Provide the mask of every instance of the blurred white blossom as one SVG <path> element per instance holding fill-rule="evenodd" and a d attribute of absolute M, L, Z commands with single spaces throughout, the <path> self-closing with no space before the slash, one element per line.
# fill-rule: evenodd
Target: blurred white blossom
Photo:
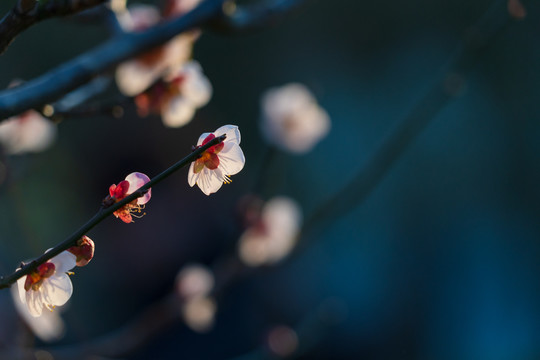
<path fill-rule="evenodd" d="M 48 148 L 54 141 L 56 137 L 57 129 L 56 125 L 33 110 L 29 110 L 17 116 L 12 117 L 0 123 L 0 142 L 2 146 L 8 154 L 18 154 L 30 152 L 41 152 Z"/>
<path fill-rule="evenodd" d="M 181 310 L 182 316 L 186 324 L 193 330 L 199 332 L 203 332 L 209 330 L 213 324 L 216 307 L 215 301 L 209 296 L 214 286 L 214 277 L 211 271 L 202 265 L 192 264 L 184 267 L 178 274 L 176 280 L 176 291 L 182 301 Z"/>
<path fill-rule="evenodd" d="M 330 120 L 326 111 L 318 105 L 317 101 L 311 93 L 303 84 L 293 83 L 284 86 L 270 89 L 263 94 L 261 102 L 262 110 L 262 116 L 261 129 L 267 140 L 284 150 L 296 153 L 305 153 L 311 150 L 323 137 L 327 135 L 330 129 Z"/>
<path fill-rule="evenodd" d="M 135 99 L 137 110 L 140 116 L 146 116 L 150 113 L 161 114 L 164 125 L 171 127 L 180 127 L 190 122 L 195 114 L 197 109 L 207 104 L 211 97 L 212 93 L 212 87 L 209 81 L 203 73 L 201 67 L 197 61 L 189 61 L 181 67 L 177 68 L 171 72 L 162 80 L 157 82 L 146 91 L 138 95 Z"/>
<path fill-rule="evenodd" d="M 246 264 L 250 266 L 257 266 L 273 264 L 281 260 L 289 254 L 295 246 L 302 222 L 302 216 L 300 206 L 293 200 L 286 197 L 275 197 L 268 201 L 263 207 L 261 211 L 260 218 L 240 236 L 238 249 L 240 259 Z"/>

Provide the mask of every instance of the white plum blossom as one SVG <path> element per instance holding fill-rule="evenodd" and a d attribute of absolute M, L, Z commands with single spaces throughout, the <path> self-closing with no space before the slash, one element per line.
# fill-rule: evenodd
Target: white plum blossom
<path fill-rule="evenodd" d="M 212 87 L 210 82 L 203 73 L 200 64 L 195 61 L 190 61 L 171 72 L 162 80 L 157 82 L 146 91 L 137 96 L 135 99 L 137 110 L 140 116 L 145 116 L 150 113 L 161 114 L 164 125 L 171 127 L 179 127 L 184 125 L 191 121 L 197 109 L 207 104 L 212 96 Z"/>
<path fill-rule="evenodd" d="M 302 214 L 299 205 L 291 199 L 286 197 L 275 197 L 267 202 L 262 209 L 259 219 L 243 233 L 239 240 L 239 245 L 238 250 L 240 259 L 247 265 L 252 266 L 268 265 L 278 262 L 289 254 L 295 246 L 302 221 Z"/>
<path fill-rule="evenodd" d="M 222 142 L 209 148 L 202 153 L 201 157 L 191 164 L 188 175 L 188 183 L 192 188 L 196 183 L 204 194 L 209 195 L 218 191 L 224 183 L 228 183 L 232 180 L 228 177 L 236 174 L 243 169 L 245 162 L 245 157 L 239 145 L 241 140 L 240 133 L 237 126 L 231 125 L 225 125 L 216 130 L 214 133 L 203 133 L 200 137 L 197 144 L 198 148 L 206 144 L 213 139 L 222 135 L 226 135 L 226 139 Z"/>
<path fill-rule="evenodd" d="M 56 137 L 57 129 L 55 124 L 45 118 L 35 111 L 29 110 L 17 116 L 12 117 L 0 123 L 0 144 L 8 154 L 19 154 L 31 152 L 40 152 L 45 150 L 52 144 Z"/>
<path fill-rule="evenodd" d="M 318 105 L 317 101 L 310 91 L 302 84 L 292 83 L 281 87 L 273 88 L 268 90 L 263 94 L 261 102 L 262 110 L 262 116 L 261 129 L 267 140 L 282 149 L 288 151 L 295 153 L 305 153 L 311 150 L 330 130 L 330 120 L 326 111 Z"/>
<path fill-rule="evenodd" d="M 18 292 L 20 300 L 26 307 L 30 315 L 34 317 L 41 316 L 44 308 L 51 310 L 56 306 L 64 305 L 72 295 L 73 289 L 71 281 L 67 273 L 76 266 L 76 256 L 66 250 L 41 265 L 34 271 L 27 275 L 17 280 Z"/>

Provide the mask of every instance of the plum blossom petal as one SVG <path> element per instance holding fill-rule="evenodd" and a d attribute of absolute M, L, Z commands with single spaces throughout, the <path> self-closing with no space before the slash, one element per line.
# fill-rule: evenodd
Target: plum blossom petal
<path fill-rule="evenodd" d="M 284 150 L 296 153 L 304 153 L 309 151 L 330 131 L 330 120 L 326 111 L 319 106 L 315 98 L 307 88 L 301 84 L 293 83 L 277 88 L 270 89 L 263 94 L 261 102 L 263 115 L 262 116 L 261 129 L 267 140 Z"/>
<path fill-rule="evenodd" d="M 264 206 L 261 213 L 259 221 L 245 231 L 240 238 L 238 250 L 241 260 L 249 266 L 257 266 L 273 264 L 279 261 L 288 255 L 295 246 L 300 227 L 302 220 L 302 216 L 300 208 L 298 204 L 290 198 L 282 197 L 275 197 L 267 202 Z"/>
<path fill-rule="evenodd" d="M 193 105 L 193 106 L 198 108 L 207 104 L 211 98 L 213 89 L 211 84 L 207 77 L 203 75 L 202 69 L 199 63 L 195 61 L 190 61 L 183 66 L 182 71 L 186 79 L 182 84 L 181 89 L 182 95 L 188 99 Z"/>
<path fill-rule="evenodd" d="M 162 120 L 165 126 L 174 128 L 183 126 L 191 121 L 191 120 L 195 114 L 196 109 L 191 102 L 187 99 L 181 96 L 177 96 L 167 103 L 162 111 Z"/>
<path fill-rule="evenodd" d="M 64 335 L 65 327 L 64 323 L 58 313 L 58 311 L 42 311 L 40 316 L 36 317 L 30 315 L 27 305 L 20 299 L 21 291 L 20 286 L 22 286 L 22 290 L 24 293 L 24 284 L 20 285 L 20 282 L 17 282 L 17 286 L 11 286 L 11 292 L 12 298 L 18 313 L 22 319 L 30 328 L 35 335 L 43 341 L 48 342 L 58 340 Z"/>
<path fill-rule="evenodd" d="M 216 130 L 214 134 L 217 138 L 218 137 L 222 135 L 226 135 L 226 142 L 229 143 L 233 143 L 239 145 L 241 140 L 241 136 L 238 127 L 234 125 L 224 125 Z"/>
<path fill-rule="evenodd" d="M 40 152 L 45 150 L 55 141 L 57 130 L 56 125 L 42 116 L 36 111 L 30 110 L 20 115 L 8 119 L 0 124 L 0 142 L 7 153 L 12 155 L 33 152 Z"/>
<path fill-rule="evenodd" d="M 117 67 L 115 77 L 118 88 L 125 96 L 134 96 L 143 92 L 159 78 L 163 72 L 165 67 L 161 64 L 157 64 L 156 66 L 148 66 L 135 59 L 122 63 Z"/>
<path fill-rule="evenodd" d="M 76 266 L 76 256 L 71 253 L 67 251 L 63 251 L 51 259 L 50 262 L 54 264 L 56 272 L 64 273 L 69 271 Z M 46 252 L 50 251 L 52 249 L 48 249 Z"/>
<path fill-rule="evenodd" d="M 227 142 L 222 150 L 219 154 L 220 165 L 222 169 L 222 171 L 228 175 L 234 175 L 238 173 L 243 169 L 245 162 L 245 158 L 243 153 L 240 147 L 233 142 Z"/>
<path fill-rule="evenodd" d="M 131 194 L 150 181 L 150 178 L 145 174 L 139 172 L 135 172 L 128 175 L 125 180 L 129 182 L 129 187 L 127 193 L 127 195 Z M 150 200 L 151 196 L 151 188 L 146 193 L 146 194 L 141 197 L 137 198 L 137 204 L 141 205 L 145 204 Z"/>
<path fill-rule="evenodd" d="M 42 290 L 40 291 L 44 302 L 47 307 L 51 306 L 51 307 L 64 305 L 68 301 L 71 296 L 73 292 L 73 288 L 72 283 L 69 277 L 66 273 L 59 273 L 50 277 L 48 281 L 44 281 L 42 285 Z"/>

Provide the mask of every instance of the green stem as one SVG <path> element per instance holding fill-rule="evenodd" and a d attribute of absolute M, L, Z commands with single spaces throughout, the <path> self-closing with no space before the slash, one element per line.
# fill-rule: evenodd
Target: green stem
<path fill-rule="evenodd" d="M 7 276 L 0 278 L 0 289 L 7 288 L 20 278 L 32 272 L 40 265 L 46 262 L 55 256 L 75 245 L 79 239 L 83 236 L 90 230 L 106 218 L 125 205 L 142 196 L 151 188 L 181 168 L 189 164 L 198 158 L 208 148 L 224 141 L 227 135 L 223 135 L 213 139 L 206 144 L 194 150 L 192 153 L 176 163 L 152 179 L 137 190 L 120 201 L 106 208 L 102 206 L 95 215 L 69 237 L 55 246 L 49 251 L 29 263 L 25 264 L 17 271 Z"/>

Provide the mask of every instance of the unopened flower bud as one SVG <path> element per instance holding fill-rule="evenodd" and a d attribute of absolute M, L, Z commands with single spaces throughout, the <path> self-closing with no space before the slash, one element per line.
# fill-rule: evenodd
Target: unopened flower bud
<path fill-rule="evenodd" d="M 72 247 L 68 249 L 69 252 L 76 256 L 76 265 L 80 267 L 87 265 L 90 262 L 94 255 L 94 251 L 95 247 L 94 243 L 89 237 L 85 235 L 80 239 L 78 240 L 77 245 Z"/>

